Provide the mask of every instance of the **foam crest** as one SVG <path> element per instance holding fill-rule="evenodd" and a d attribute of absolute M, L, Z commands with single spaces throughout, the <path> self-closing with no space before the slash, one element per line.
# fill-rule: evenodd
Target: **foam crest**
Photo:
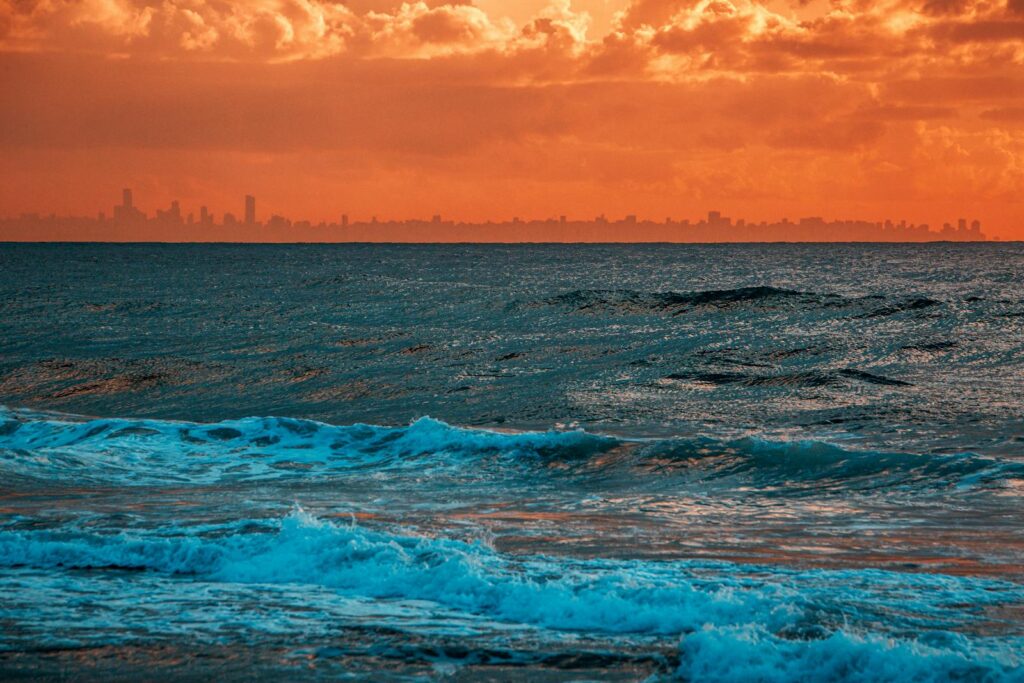
<path fill-rule="evenodd" d="M 791 640 L 779 638 L 756 626 L 737 627 L 707 627 L 685 637 L 681 644 L 681 664 L 677 672 L 681 679 L 720 682 L 744 680 L 768 683 L 808 680 L 832 682 L 884 683 L 897 680 L 918 683 L 944 683 L 948 681 L 979 681 L 1017 683 L 1024 680 L 1020 656 L 1014 649 L 1017 643 L 978 642 L 958 634 L 939 632 L 924 634 L 915 640 L 855 635 L 838 631 L 825 638 L 809 640 Z"/>
<path fill-rule="evenodd" d="M 436 464 L 445 465 L 465 459 L 500 454 L 511 461 L 531 457 L 583 458 L 613 448 L 618 440 L 581 431 L 561 431 L 504 433 L 480 429 L 464 429 L 424 417 L 403 428 L 368 425 L 333 426 L 315 421 L 273 417 L 256 417 L 205 424 L 142 419 L 105 419 L 83 420 L 68 416 L 49 416 L 5 410 L 0 411 L 0 468 L 37 478 L 60 477 L 73 469 L 86 480 L 115 478 L 122 484 L 154 484 L 162 481 L 208 483 L 223 479 L 272 478 L 298 475 L 308 470 L 341 470 L 370 467 L 421 467 L 423 458 L 434 458 Z"/>
<path fill-rule="evenodd" d="M 347 597 L 389 601 L 422 601 L 475 618 L 546 630 L 594 634 L 681 637 L 679 674 L 690 680 L 891 680 L 893 674 L 907 674 L 907 680 L 1019 680 L 1020 655 L 1013 649 L 1024 642 L 1018 635 L 993 638 L 957 636 L 945 630 L 951 624 L 950 604 L 971 604 L 974 610 L 956 615 L 961 621 L 984 620 L 984 608 L 1024 602 L 1024 589 L 1012 583 L 977 578 L 905 574 L 875 570 L 806 571 L 761 567 L 742 568 L 729 564 L 505 556 L 486 545 L 328 523 L 297 509 L 279 521 L 242 523 L 216 530 L 166 529 L 132 535 L 62 531 L 0 532 L 0 566 L 48 569 L 129 569 L 190 576 L 197 580 L 239 584 L 310 584 L 329 588 Z M 893 636 L 864 635 L 884 622 Z"/>
<path fill-rule="evenodd" d="M 65 477 L 70 471 L 83 480 L 114 481 L 125 484 L 211 483 L 227 479 L 237 480 L 311 476 L 361 469 L 396 470 L 415 468 L 418 477 L 486 458 L 496 463 L 485 476 L 522 476 L 524 466 L 538 474 L 610 475 L 621 478 L 677 476 L 693 480 L 735 481 L 738 486 L 776 489 L 795 496 L 806 490 L 882 490 L 916 485 L 918 490 L 995 486 L 1024 477 L 1024 463 L 969 454 L 919 454 L 846 449 L 834 444 L 809 440 L 776 441 L 759 438 L 721 439 L 706 437 L 651 439 L 611 437 L 582 431 L 505 432 L 457 427 L 426 417 L 403 427 L 364 425 L 335 426 L 313 421 L 273 417 L 257 417 L 206 424 L 153 420 L 105 419 L 88 420 L 0 410 L 0 470 L 42 479 Z M 594 462 L 593 456 L 613 451 L 623 456 Z M 542 466 L 554 460 L 564 465 L 553 471 Z"/>
<path fill-rule="evenodd" d="M 304 583 L 321 585 L 350 594 L 380 599 L 430 600 L 444 606 L 508 621 L 558 629 L 622 633 L 673 634 L 698 627 L 711 617 L 718 623 L 740 623 L 753 612 L 779 628 L 791 620 L 801 599 L 786 586 L 744 591 L 743 580 L 701 583 L 689 576 L 644 563 L 558 562 L 543 559 L 515 563 L 483 544 L 381 532 L 323 522 L 298 509 L 264 533 L 240 533 L 237 528 L 218 538 L 202 538 L 184 533 L 172 536 L 118 534 L 106 536 L 84 533 L 0 532 L 0 566 L 44 568 L 116 568 L 191 575 L 211 580 L 246 583 Z"/>

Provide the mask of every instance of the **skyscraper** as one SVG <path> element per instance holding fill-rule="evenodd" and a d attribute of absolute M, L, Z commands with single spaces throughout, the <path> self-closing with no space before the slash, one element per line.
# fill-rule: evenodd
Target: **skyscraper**
<path fill-rule="evenodd" d="M 245 223 L 248 225 L 254 225 L 256 222 L 256 216 L 255 197 L 251 195 L 245 195 Z"/>
<path fill-rule="evenodd" d="M 113 208 L 113 217 L 115 221 L 136 221 L 144 219 L 144 215 L 133 206 L 133 194 L 131 188 L 125 188 L 122 192 L 122 204 Z"/>

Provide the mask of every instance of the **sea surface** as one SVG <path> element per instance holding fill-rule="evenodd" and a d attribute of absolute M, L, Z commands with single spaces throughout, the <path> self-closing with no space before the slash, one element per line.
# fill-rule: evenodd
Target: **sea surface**
<path fill-rule="evenodd" d="M 0 245 L 0 679 L 99 680 L 349 680 L 1024 681 L 1024 246 L 1020 244 L 839 245 L 448 246 Z"/>

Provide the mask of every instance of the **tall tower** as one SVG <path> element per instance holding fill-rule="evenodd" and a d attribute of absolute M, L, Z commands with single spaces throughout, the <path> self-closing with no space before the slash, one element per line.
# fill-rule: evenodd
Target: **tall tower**
<path fill-rule="evenodd" d="M 131 188 L 125 188 L 122 192 L 122 204 L 113 207 L 113 220 L 118 221 L 135 221 L 144 218 L 143 214 L 133 207 L 133 196 Z"/>
<path fill-rule="evenodd" d="M 251 195 L 245 195 L 245 223 L 248 225 L 254 225 L 256 222 L 256 214 L 255 197 Z"/>

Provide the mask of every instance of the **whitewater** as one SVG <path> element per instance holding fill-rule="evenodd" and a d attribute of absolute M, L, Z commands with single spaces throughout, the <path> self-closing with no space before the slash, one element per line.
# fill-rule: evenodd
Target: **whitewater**
<path fill-rule="evenodd" d="M 0 264 L 0 679 L 106 680 L 226 678 L 398 680 L 879 681 L 1024 681 L 1024 255 L 1021 245 L 373 246 L 1 245 Z"/>

